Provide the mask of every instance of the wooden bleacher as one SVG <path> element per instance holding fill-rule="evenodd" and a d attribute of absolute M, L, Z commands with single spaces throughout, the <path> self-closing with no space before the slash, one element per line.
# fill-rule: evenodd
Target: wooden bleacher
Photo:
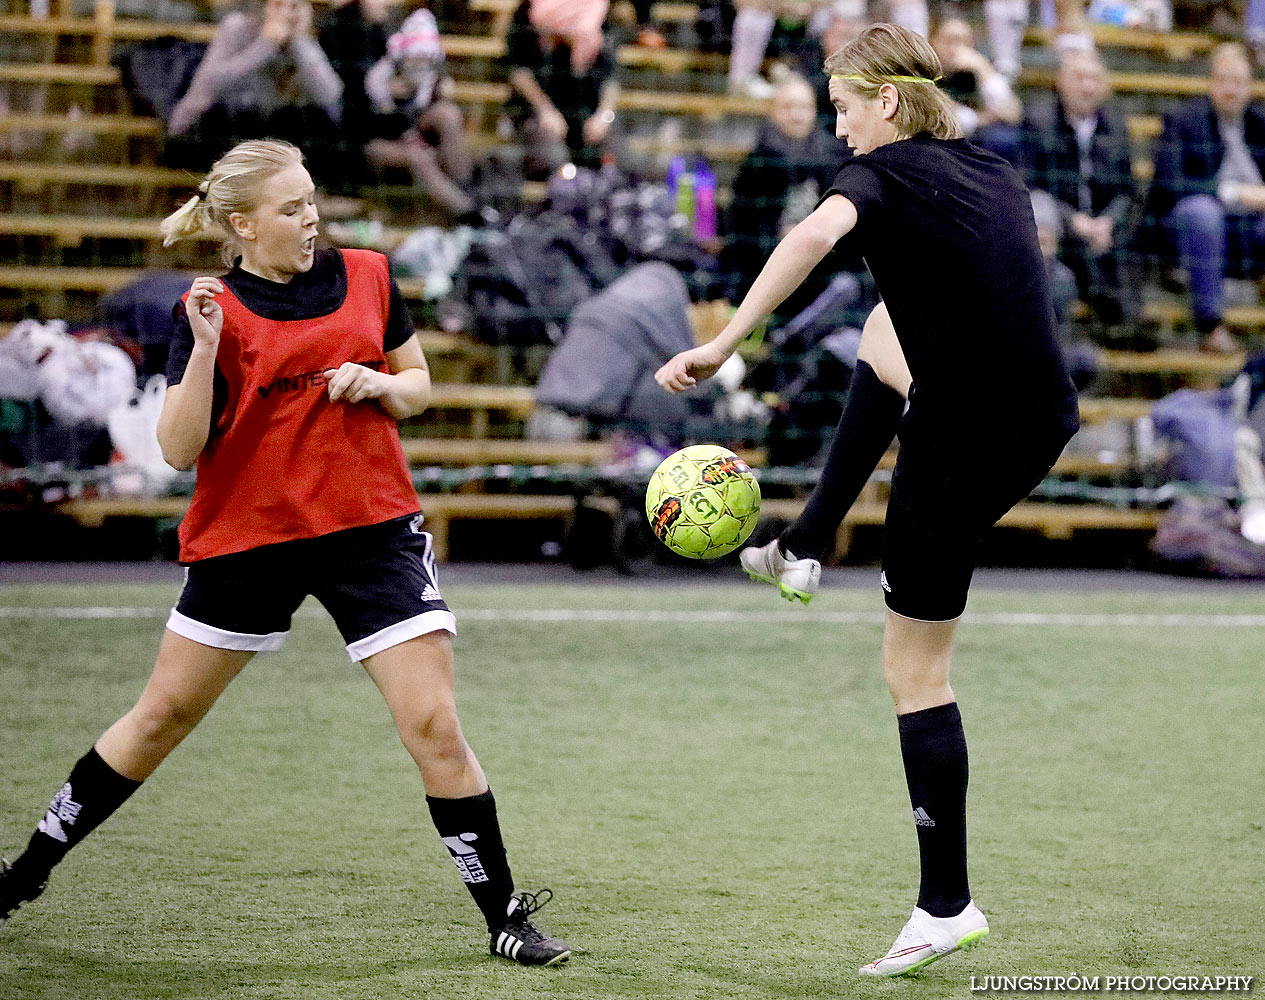
<path fill-rule="evenodd" d="M 1151 95 L 1188 97 L 1207 94 L 1209 86 L 1207 77 L 1188 74 L 1144 72 L 1114 72 L 1108 74 L 1109 81 L 1114 92 L 1119 94 L 1138 93 Z M 1053 86 L 1057 71 L 1051 68 L 1026 68 L 1020 72 L 1019 82 L 1022 86 L 1048 88 Z M 1265 81 L 1256 81 L 1252 87 L 1252 96 L 1257 99 L 1265 97 Z"/>
<path fill-rule="evenodd" d="M 1171 60 L 1180 61 L 1196 55 L 1206 55 L 1219 41 L 1211 36 L 1190 32 L 1162 32 L 1105 25 L 1092 25 L 1090 30 L 1098 49 L 1127 49 L 1160 54 Z M 1037 46 L 1053 46 L 1056 33 L 1054 29 L 1030 25 L 1025 32 L 1025 43 Z"/>
<path fill-rule="evenodd" d="M 435 412 L 464 415 L 466 438 L 407 438 L 404 444 L 411 463 L 428 466 L 507 466 L 599 465 L 609 458 L 609 446 L 592 442 L 556 444 L 489 437 L 493 415 L 520 422 L 533 412 L 531 389 L 521 386 L 439 382 L 435 388 Z M 31 18 L 0 17 L 0 31 L 87 39 L 89 62 L 72 64 L 54 61 L 0 64 L 0 83 L 94 88 L 102 98 L 92 106 L 127 108 L 116 69 L 110 64 L 115 44 L 171 35 L 196 41 L 209 40 L 215 26 L 117 19 L 99 2 L 96 18 L 67 17 L 67 0 L 57 0 L 58 16 L 35 23 Z M 1170 60 L 1154 72 L 1119 72 L 1111 75 L 1118 93 L 1155 96 L 1159 102 L 1207 91 L 1206 77 L 1174 71 L 1185 57 L 1205 55 L 1214 41 L 1203 36 L 1094 29 L 1099 45 Z M 193 179 L 186 172 L 128 162 L 48 163 L 0 160 L 0 181 L 27 193 L 60 185 L 113 187 L 124 191 L 186 187 Z M 149 246 L 156 242 L 156 219 L 22 210 L 0 216 L 0 236 L 15 241 L 44 237 L 67 249 L 93 239 L 134 240 Z M 638 113 L 646 123 L 673 116 L 712 125 L 733 118 L 753 119 L 766 114 L 768 102 L 679 86 L 650 87 L 643 82 L 621 92 L 620 109 Z M 453 520 L 484 518 L 566 518 L 574 512 L 574 497 L 458 493 L 423 498 L 440 557 L 447 555 L 449 525 Z M 1013 510 L 1002 523 L 1062 539 L 1081 529 L 1152 530 L 1157 516 L 1154 511 L 1117 509 L 1088 504 L 1027 503 Z M 36 265 L 7 256 L 0 259 L 0 284 L 7 289 L 99 295 L 130 281 L 138 273 L 132 268 Z M 0 116 L 0 131 L 154 139 L 162 133 L 159 121 L 122 114 L 83 116 L 16 113 Z M 1099 355 L 1103 371 L 1127 375 L 1221 378 L 1237 370 L 1243 358 L 1207 356 L 1188 351 L 1167 350 L 1144 354 L 1106 350 Z M 468 0 L 471 14 L 491 17 L 490 33 L 445 35 L 443 43 L 453 65 L 480 72 L 479 62 L 494 63 L 504 53 L 503 28 L 517 0 Z M 736 163 L 746 152 L 745 144 L 726 140 L 723 131 L 712 129 L 710 138 L 683 138 L 664 143 L 647 132 L 628 136 L 629 149 L 644 156 L 699 152 L 715 162 Z M 178 517 L 185 501 L 169 497 L 146 502 L 123 499 L 70 501 L 60 509 L 87 525 L 120 516 Z M 621 65 L 643 71 L 720 73 L 725 60 L 684 49 L 652 50 L 625 45 L 617 55 Z M 1137 420 L 1149 412 L 1150 400 L 1091 398 L 1081 401 L 1084 423 Z M 461 79 L 453 96 L 467 108 L 493 111 L 509 97 L 504 79 Z M 451 334 L 424 330 L 420 335 L 428 354 L 485 359 L 494 349 Z M 1060 476 L 1114 477 L 1130 469 L 1130 461 L 1066 455 L 1055 470 Z M 1167 327 L 1189 325 L 1186 305 L 1154 300 L 1146 304 L 1146 320 Z M 1158 113 L 1129 116 L 1130 135 L 1141 145 L 1155 140 L 1162 125 Z M 687 22 L 698 14 L 696 4 L 659 3 L 652 16 L 663 24 Z M 1242 330 L 1265 330 L 1265 307 L 1230 310 L 1227 319 Z M 848 526 L 881 522 L 882 503 L 862 503 L 849 515 Z M 1024 87 L 1049 89 L 1052 72 L 1029 68 L 1020 79 Z M 767 500 L 768 516 L 795 516 L 799 500 Z M 400 282 L 405 294 L 416 301 L 423 293 L 421 280 Z M 1149 158 L 1138 158 L 1134 174 L 1143 181 L 1149 176 Z M 1032 44 L 1046 43 L 1039 28 L 1028 31 Z"/>

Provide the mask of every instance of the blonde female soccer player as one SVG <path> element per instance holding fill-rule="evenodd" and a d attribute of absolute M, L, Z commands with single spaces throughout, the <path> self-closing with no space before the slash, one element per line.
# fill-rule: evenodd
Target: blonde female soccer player
<path fill-rule="evenodd" d="M 922 864 L 917 906 L 889 952 L 859 970 L 869 976 L 908 974 L 987 935 L 987 920 L 970 898 L 966 860 L 967 750 L 949 674 L 954 631 L 965 606 L 979 539 L 992 524 L 1042 480 L 1077 427 L 1077 401 L 1055 338 L 1054 317 L 1028 193 L 1009 164 L 963 140 L 948 97 L 936 86 L 941 64 L 925 39 L 894 25 L 876 23 L 826 61 L 839 136 L 855 151 L 816 210 L 778 245 L 727 327 L 711 342 L 675 356 L 656 375 L 662 387 L 677 393 L 712 375 L 759 320 L 774 309 L 841 239 L 864 255 L 883 299 L 865 324 L 856 371 L 820 480 L 800 517 L 778 540 L 740 554 L 745 571 L 791 598 L 808 601 L 819 583 L 820 557 L 831 549 L 837 528 L 895 434 L 901 441 L 886 518 L 882 584 L 888 611 L 883 650 L 884 672 L 894 703 Z"/>
<path fill-rule="evenodd" d="M 218 227 L 228 234 L 226 276 L 197 278 L 176 311 L 177 329 L 167 370 L 169 387 L 157 431 L 164 456 L 174 467 L 198 469 L 195 493 L 179 532 L 186 583 L 169 618 L 152 675 L 136 705 L 105 732 L 73 769 L 16 863 L 0 865 L 0 920 L 42 892 L 53 866 L 129 797 L 207 713 L 221 693 L 257 652 L 280 649 L 297 606 L 311 593 L 331 612 L 353 661 L 359 661 L 383 695 L 423 781 L 433 822 L 488 925 L 491 952 L 527 965 L 553 965 L 571 954 L 566 944 L 537 930 L 527 919 L 542 902 L 532 893 L 515 894 L 494 802 L 481 766 L 462 735 L 453 697 L 455 619 L 438 591 L 432 552 L 395 423 L 426 408 L 431 391 L 429 371 L 385 256 L 364 250 L 317 250 L 318 218 L 313 184 L 297 147 L 277 141 L 247 141 L 218 159 L 192 199 L 162 224 L 167 243 Z"/>

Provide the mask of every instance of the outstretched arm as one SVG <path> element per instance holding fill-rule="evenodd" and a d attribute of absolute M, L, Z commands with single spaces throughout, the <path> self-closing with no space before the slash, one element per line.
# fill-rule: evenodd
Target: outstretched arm
<path fill-rule="evenodd" d="M 657 382 L 668 392 L 681 392 L 703 379 L 711 377 L 755 326 L 790 295 L 842 237 L 856 227 L 857 210 L 849 199 L 837 194 L 824 201 L 810 216 L 793 228 L 774 250 L 728 324 L 713 341 L 675 356 L 656 373 Z"/>

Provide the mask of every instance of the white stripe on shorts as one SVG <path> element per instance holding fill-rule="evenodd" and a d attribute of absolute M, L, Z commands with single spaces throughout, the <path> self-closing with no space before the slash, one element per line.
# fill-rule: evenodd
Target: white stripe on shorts
<path fill-rule="evenodd" d="M 280 650 L 290 631 L 259 634 L 233 632 L 202 623 L 188 617 L 173 608 L 165 626 L 170 631 L 204 645 L 220 649 L 261 652 Z"/>
<path fill-rule="evenodd" d="M 433 632 L 444 630 L 456 635 L 455 616 L 449 611 L 431 610 L 394 624 L 346 646 L 348 654 L 353 661 L 360 661 L 410 639 Z"/>

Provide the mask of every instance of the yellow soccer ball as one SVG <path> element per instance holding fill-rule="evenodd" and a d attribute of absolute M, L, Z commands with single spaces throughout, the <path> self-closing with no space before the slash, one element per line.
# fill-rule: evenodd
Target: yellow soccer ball
<path fill-rule="evenodd" d="M 702 559 L 716 558 L 734 551 L 746 541 L 758 522 L 761 499 L 758 483 L 746 463 L 732 451 L 716 445 L 695 445 L 683 449 L 663 460 L 649 480 L 646 499 L 646 513 L 655 536 L 672 551 L 689 558 Z"/>

